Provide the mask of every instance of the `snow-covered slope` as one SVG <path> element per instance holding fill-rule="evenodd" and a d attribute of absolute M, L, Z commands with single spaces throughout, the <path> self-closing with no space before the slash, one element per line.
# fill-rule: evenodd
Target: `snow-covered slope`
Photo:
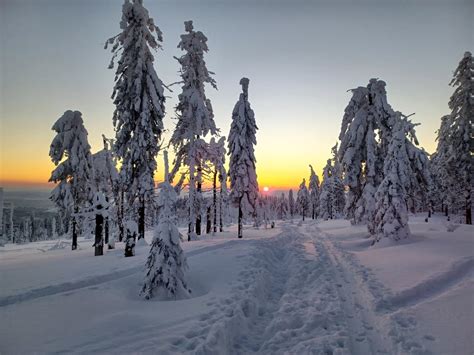
<path fill-rule="evenodd" d="M 246 229 L 243 240 L 235 239 L 235 230 L 183 244 L 190 268 L 187 275 L 193 298 L 176 301 L 145 301 L 138 296 L 143 277 L 144 264 L 149 246 L 139 246 L 135 258 L 123 258 L 120 243 L 117 249 L 101 257 L 94 257 L 88 241 L 80 241 L 81 250 L 53 249 L 54 242 L 41 242 L 18 247 L 8 246 L 0 251 L 0 353 L 65 352 L 238 354 L 258 353 L 323 354 L 470 354 L 474 350 L 471 335 L 474 320 L 473 301 L 473 254 L 472 229 L 462 226 L 449 234 L 442 220 L 432 219 L 428 224 L 414 216 L 410 225 L 414 237 L 402 244 L 371 248 L 365 227 L 352 227 L 346 221 L 309 222 L 301 224 L 282 223 L 274 229 Z"/>

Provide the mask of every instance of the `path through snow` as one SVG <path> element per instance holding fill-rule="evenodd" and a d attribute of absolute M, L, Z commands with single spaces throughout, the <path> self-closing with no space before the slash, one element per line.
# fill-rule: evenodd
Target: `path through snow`
<path fill-rule="evenodd" d="M 284 222 L 278 235 L 244 240 L 229 240 L 187 252 L 191 281 L 196 283 L 194 299 L 171 302 L 145 302 L 138 297 L 137 291 L 142 279 L 142 268 L 137 265 L 107 274 L 87 278 L 76 282 L 47 286 L 0 298 L 0 315 L 10 320 L 9 325 L 0 331 L 0 340 L 25 335 L 22 331 L 11 333 L 16 328 L 34 327 L 35 322 L 44 325 L 43 333 L 36 334 L 35 343 L 29 344 L 35 351 L 74 352 L 83 353 L 111 351 L 118 353 L 136 352 L 141 353 L 244 354 L 429 354 L 423 343 L 432 340 L 429 336 L 420 337 L 417 332 L 417 321 L 403 305 L 411 303 L 404 298 L 398 301 L 374 276 L 370 270 L 360 265 L 354 255 L 341 248 L 336 241 L 319 229 L 317 223 L 311 221 L 298 226 Z M 66 319 L 74 320 L 74 331 L 62 334 L 60 324 Z M 47 310 L 51 307 L 60 307 L 60 312 L 52 314 Z M 80 315 L 73 309 L 76 305 L 81 309 Z M 11 342 L 11 349 L 19 349 Z M 33 314 L 35 318 L 30 320 L 28 316 Z M 196 289 L 202 283 L 201 291 Z M 23 346 L 25 341 L 18 338 Z"/>

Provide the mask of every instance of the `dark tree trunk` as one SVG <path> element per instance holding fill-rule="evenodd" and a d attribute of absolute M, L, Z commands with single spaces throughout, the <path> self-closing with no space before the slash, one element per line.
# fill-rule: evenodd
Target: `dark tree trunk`
<path fill-rule="evenodd" d="M 97 214 L 96 216 L 95 237 L 95 254 L 93 255 L 98 256 L 103 255 L 103 247 L 104 243 L 103 236 L 104 218 L 101 214 Z"/>
<path fill-rule="evenodd" d="M 140 204 L 139 209 L 138 229 L 138 239 L 141 239 L 145 237 L 145 202 L 144 198 L 140 198 L 139 203 Z"/>
<path fill-rule="evenodd" d="M 126 236 L 124 256 L 126 257 L 130 257 L 134 256 L 134 250 L 136 237 L 136 233 L 135 233 L 132 235 L 127 232 L 127 236 Z"/>
<path fill-rule="evenodd" d="M 77 232 L 76 217 L 73 217 L 72 220 L 72 250 L 76 250 L 78 245 L 77 242 Z"/>
<path fill-rule="evenodd" d="M 220 197 L 219 206 L 219 223 L 220 229 L 219 227 L 220 232 L 223 232 L 223 219 L 222 202 L 222 197 Z M 221 193 L 222 195 L 222 191 L 221 189 Z"/>
<path fill-rule="evenodd" d="M 120 204 L 118 210 L 118 217 L 119 237 L 119 241 L 122 242 L 124 237 L 124 227 L 123 223 L 124 215 L 124 192 L 122 188 L 120 200 Z"/>
<path fill-rule="evenodd" d="M 471 225 L 472 223 L 472 216 L 471 205 L 470 192 L 469 190 L 469 195 L 466 200 L 466 217 L 466 224 Z"/>
<path fill-rule="evenodd" d="M 188 241 L 191 241 L 192 224 L 191 226 L 191 224 L 193 223 L 189 222 L 188 225 Z"/>
<path fill-rule="evenodd" d="M 213 182 L 213 208 L 214 212 L 213 219 L 213 232 L 216 233 L 217 231 L 217 169 L 216 167 L 214 171 Z"/>
<path fill-rule="evenodd" d="M 446 204 L 445 209 L 445 216 L 448 216 L 449 214 L 448 204 L 447 206 Z"/>
<path fill-rule="evenodd" d="M 302 213 L 302 219 L 304 222 L 305 218 L 305 211 L 303 208 Z"/>
<path fill-rule="evenodd" d="M 207 209 L 206 216 L 206 234 L 210 234 L 212 229 L 211 214 L 211 207 L 210 205 Z"/>
<path fill-rule="evenodd" d="M 108 217 L 105 218 L 104 231 L 104 240 L 105 244 L 108 244 L 109 242 L 109 221 Z"/>
<path fill-rule="evenodd" d="M 198 212 L 196 216 L 196 233 L 197 235 L 201 235 L 201 207 L 200 203 L 201 201 L 199 199 L 199 205 Z M 197 174 L 199 178 L 198 179 L 197 184 L 196 195 L 200 195 L 202 191 L 202 182 L 200 177 L 202 172 L 202 167 L 199 165 L 197 168 Z"/>
<path fill-rule="evenodd" d="M 242 198 L 239 199 L 238 217 L 238 238 L 242 238 L 242 223 L 243 213 L 241 204 L 242 202 Z"/>

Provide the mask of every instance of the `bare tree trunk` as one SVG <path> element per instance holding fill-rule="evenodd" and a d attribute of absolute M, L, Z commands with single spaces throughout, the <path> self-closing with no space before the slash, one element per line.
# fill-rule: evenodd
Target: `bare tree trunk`
<path fill-rule="evenodd" d="M 76 219 L 75 215 L 72 219 L 72 250 L 76 250 L 78 245 L 77 242 L 77 230 Z"/>
<path fill-rule="evenodd" d="M 211 212 L 211 206 L 208 206 L 206 213 L 206 234 L 210 234 L 212 229 Z"/>
<path fill-rule="evenodd" d="M 124 215 L 124 191 L 122 187 L 121 190 L 120 195 L 121 195 L 120 199 L 120 203 L 118 209 L 118 218 L 119 236 L 119 241 L 122 242 L 124 237 L 124 227 L 123 223 Z"/>
<path fill-rule="evenodd" d="M 97 214 L 96 216 L 95 237 L 95 256 L 99 256 L 103 255 L 103 248 L 104 242 L 102 234 L 103 230 L 104 218 L 101 214 Z"/>
<path fill-rule="evenodd" d="M 222 199 L 222 186 L 221 184 L 221 188 L 219 202 L 219 216 L 220 232 L 223 232 L 223 213 L 222 206 L 223 208 Z M 222 182 L 220 183 L 222 184 Z"/>
<path fill-rule="evenodd" d="M 144 197 L 140 197 L 139 201 L 139 205 L 138 228 L 138 239 L 140 239 L 144 238 L 145 234 L 145 201 Z"/>
<path fill-rule="evenodd" d="M 242 238 L 242 223 L 243 213 L 241 203 L 242 205 L 242 198 L 240 198 L 239 201 L 238 218 L 238 238 Z"/>
<path fill-rule="evenodd" d="M 200 196 L 202 192 L 202 168 L 200 162 L 197 168 L 197 186 L 196 193 Z M 198 212 L 196 216 L 196 233 L 197 235 L 201 235 L 201 221 L 202 223 L 201 216 L 201 207 L 200 202 L 201 204 L 201 199 L 199 199 L 199 207 Z"/>
<path fill-rule="evenodd" d="M 213 219 L 213 232 L 216 233 L 217 231 L 217 169 L 216 167 L 214 171 L 213 182 L 213 208 L 214 212 Z"/>
<path fill-rule="evenodd" d="M 195 214 L 194 216 L 195 202 L 195 187 L 196 189 L 195 180 L 195 167 L 194 152 L 192 151 L 194 142 L 193 138 L 190 143 L 190 149 L 189 156 L 190 154 L 189 171 L 189 184 L 188 203 L 189 207 L 188 230 L 188 241 L 191 241 L 194 230 L 194 222 Z"/>
<path fill-rule="evenodd" d="M 469 194 L 467 198 L 466 199 L 466 211 L 465 209 L 466 217 L 466 224 L 470 225 L 472 224 L 472 220 L 471 201 L 470 197 L 471 193 L 469 190 Z"/>

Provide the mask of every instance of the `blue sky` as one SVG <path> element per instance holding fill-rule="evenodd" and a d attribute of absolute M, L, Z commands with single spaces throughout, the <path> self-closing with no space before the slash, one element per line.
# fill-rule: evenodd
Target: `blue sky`
<path fill-rule="evenodd" d="M 240 91 L 239 81 L 242 76 L 250 77 L 249 97 L 259 126 L 257 152 L 259 177 L 265 185 L 293 186 L 309 173 L 307 165 L 311 163 L 320 171 L 337 138 L 344 109 L 350 98 L 348 89 L 367 84 L 372 76 L 386 81 L 389 102 L 394 108 L 407 114 L 415 112 L 414 121 L 422 123 L 417 130 L 420 142 L 430 152 L 435 149 L 434 131 L 438 128 L 441 116 L 448 112 L 447 102 L 453 90 L 448 85 L 453 71 L 465 51 L 474 49 L 474 1 L 179 1 L 143 0 L 164 35 L 163 50 L 156 54 L 155 70 L 165 83 L 178 81 L 178 64 L 172 57 L 181 55 L 177 47 L 184 20 L 194 19 L 195 29 L 200 30 L 209 38 L 208 69 L 216 73 L 218 92 L 208 87 L 207 92 L 213 104 L 216 123 L 226 136 L 230 127 L 231 113 Z M 49 145 L 53 137 L 52 124 L 68 108 L 82 111 L 93 150 L 101 149 L 101 133 L 113 136 L 111 95 L 114 77 L 113 71 L 106 69 L 112 54 L 102 48 L 106 39 L 118 33 L 122 1 L 102 0 L 2 0 L 0 5 L 1 67 L 0 181 L 45 181 L 53 167 L 48 158 Z M 166 128 L 173 130 L 173 110 L 180 87 L 176 86 L 167 103 Z"/>

